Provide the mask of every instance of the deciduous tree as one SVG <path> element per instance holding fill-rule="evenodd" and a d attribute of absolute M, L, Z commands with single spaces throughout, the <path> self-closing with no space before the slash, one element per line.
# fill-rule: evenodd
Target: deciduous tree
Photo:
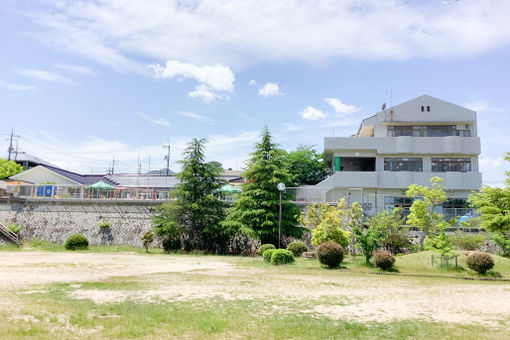
<path fill-rule="evenodd" d="M 419 229 L 421 233 L 419 239 L 419 250 L 422 251 L 425 238 L 433 231 L 443 219 L 443 215 L 435 212 L 435 208 L 441 205 L 447 198 L 442 185 L 443 179 L 436 177 L 430 178 L 430 187 L 422 186 L 415 184 L 410 185 L 406 193 L 407 197 L 414 198 L 419 198 L 414 200 L 410 209 L 411 212 L 407 218 L 406 223 Z"/>

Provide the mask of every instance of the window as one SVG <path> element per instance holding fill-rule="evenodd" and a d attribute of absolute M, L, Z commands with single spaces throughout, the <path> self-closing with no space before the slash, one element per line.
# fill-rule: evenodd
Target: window
<path fill-rule="evenodd" d="M 424 112 L 424 106 L 421 106 L 421 112 Z"/>
<path fill-rule="evenodd" d="M 375 167 L 376 157 L 338 157 L 338 164 L 339 170 L 337 170 L 336 156 L 335 159 L 335 171 L 375 171 Z"/>
<path fill-rule="evenodd" d="M 462 130 L 457 130 L 455 125 L 432 125 L 426 126 L 420 125 L 422 126 L 388 126 L 387 131 L 387 135 L 390 137 L 408 136 L 419 137 L 439 137 L 452 136 L 471 137 L 470 129 Z"/>
<path fill-rule="evenodd" d="M 419 172 L 423 171 L 423 165 L 422 158 L 384 158 L 384 171 L 414 171 Z"/>
<path fill-rule="evenodd" d="M 468 158 L 432 158 L 432 172 L 471 172 L 471 160 Z"/>
<path fill-rule="evenodd" d="M 427 112 L 430 112 L 430 106 L 427 106 Z"/>
<path fill-rule="evenodd" d="M 410 208 L 412 204 L 413 200 L 412 198 L 404 197 L 385 197 L 384 201 L 385 203 L 385 210 L 389 212 L 393 211 L 394 208 L 402 208 L 404 216 L 408 216 L 410 212 Z"/>

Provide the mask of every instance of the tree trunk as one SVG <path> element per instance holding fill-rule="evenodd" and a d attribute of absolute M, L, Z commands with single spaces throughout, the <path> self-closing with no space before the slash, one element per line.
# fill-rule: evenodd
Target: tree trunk
<path fill-rule="evenodd" d="M 425 232 L 421 232 L 421 234 L 419 238 L 419 250 L 420 252 L 423 251 L 424 239 L 425 241 L 426 234 Z"/>

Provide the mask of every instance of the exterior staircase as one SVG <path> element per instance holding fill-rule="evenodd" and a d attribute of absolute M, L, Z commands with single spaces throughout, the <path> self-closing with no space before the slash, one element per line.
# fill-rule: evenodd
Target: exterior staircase
<path fill-rule="evenodd" d="M 10 241 L 14 243 L 19 246 L 20 245 L 20 241 L 18 235 L 6 227 L 0 225 L 0 235 L 2 235 Z"/>

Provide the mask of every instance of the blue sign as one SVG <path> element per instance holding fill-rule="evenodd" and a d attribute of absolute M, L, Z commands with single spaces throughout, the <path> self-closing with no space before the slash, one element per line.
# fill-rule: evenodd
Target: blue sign
<path fill-rule="evenodd" d="M 46 186 L 38 186 L 36 191 L 36 195 L 39 196 L 49 196 L 56 195 L 57 189 L 57 187 L 55 186 L 48 185 Z"/>

